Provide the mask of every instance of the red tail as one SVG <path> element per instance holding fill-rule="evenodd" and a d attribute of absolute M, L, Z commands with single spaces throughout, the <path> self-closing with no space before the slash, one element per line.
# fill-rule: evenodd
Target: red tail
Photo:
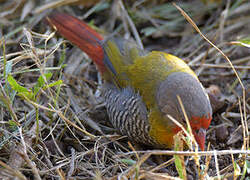
<path fill-rule="evenodd" d="M 60 13 L 55 13 L 48 16 L 47 20 L 50 25 L 51 26 L 58 31 L 60 35 L 61 35 L 77 46 L 86 53 L 87 53 L 90 58 L 94 61 L 98 68 L 101 73 L 105 72 L 105 67 L 103 62 L 104 54 L 101 42 L 103 39 L 103 37 L 91 28 L 85 23 L 74 17 L 66 14 Z"/>

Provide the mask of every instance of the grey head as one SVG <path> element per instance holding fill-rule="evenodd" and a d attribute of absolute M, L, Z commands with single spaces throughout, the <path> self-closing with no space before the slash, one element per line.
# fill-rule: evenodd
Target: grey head
<path fill-rule="evenodd" d="M 197 129 L 202 128 L 207 129 L 210 123 L 212 114 L 212 110 L 208 96 L 204 89 L 202 85 L 197 78 L 185 72 L 174 72 L 169 75 L 159 86 L 156 96 L 157 102 L 160 110 L 165 116 L 169 115 L 180 122 L 180 123 L 185 124 L 184 115 L 177 97 L 178 96 L 180 97 L 189 120 L 190 120 L 191 125 L 197 124 Z M 192 117 L 197 117 L 209 122 L 196 122 L 196 118 Z"/>

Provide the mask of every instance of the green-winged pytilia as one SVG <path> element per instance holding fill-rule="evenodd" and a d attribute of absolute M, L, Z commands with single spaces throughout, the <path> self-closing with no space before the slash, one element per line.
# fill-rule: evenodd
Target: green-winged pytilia
<path fill-rule="evenodd" d="M 84 51 L 94 61 L 104 80 L 102 90 L 104 97 L 108 114 L 111 122 L 121 135 L 127 135 L 131 140 L 153 146 L 167 148 L 172 148 L 174 142 L 173 137 L 177 132 L 181 130 L 169 117 L 170 116 L 185 126 L 185 120 L 181 106 L 177 98 L 178 95 L 182 102 L 193 132 L 195 138 L 200 148 L 204 150 L 205 144 L 206 130 L 209 126 L 212 118 L 212 110 L 208 96 L 195 74 L 184 61 L 173 55 L 158 51 L 147 52 L 142 50 L 134 43 L 122 39 L 110 38 L 106 40 L 99 34 L 91 28 L 85 23 L 72 16 L 61 13 L 54 13 L 47 17 L 48 23 L 60 34 Z"/>

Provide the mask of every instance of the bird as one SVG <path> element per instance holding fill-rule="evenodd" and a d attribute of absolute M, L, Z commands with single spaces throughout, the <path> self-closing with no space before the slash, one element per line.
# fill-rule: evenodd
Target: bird
<path fill-rule="evenodd" d="M 153 51 L 149 52 L 140 48 L 132 41 L 113 36 L 105 38 L 86 23 L 71 15 L 65 13 L 58 12 L 49 14 L 46 18 L 47 23 L 62 36 L 78 47 L 88 55 L 93 61 L 101 75 L 104 81 L 102 85 L 101 90 L 110 122 L 119 133 L 126 136 L 131 140 L 138 143 L 153 147 L 170 149 L 174 147 L 174 141 L 173 136 L 183 129 L 171 120 L 173 118 L 185 127 L 187 126 L 184 114 L 178 97 L 180 98 L 191 127 L 193 135 L 200 149 L 204 151 L 205 147 L 206 132 L 212 120 L 212 110 L 209 98 L 203 86 L 194 72 L 183 60 L 171 54 L 159 51 Z"/>

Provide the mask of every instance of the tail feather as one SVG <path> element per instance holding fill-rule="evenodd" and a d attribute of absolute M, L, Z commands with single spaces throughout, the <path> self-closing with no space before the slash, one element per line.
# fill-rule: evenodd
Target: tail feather
<path fill-rule="evenodd" d="M 87 53 L 90 58 L 94 61 L 98 68 L 101 73 L 105 72 L 106 70 L 103 60 L 104 56 L 104 51 L 102 47 L 101 42 L 103 39 L 103 37 L 87 25 L 87 24 L 80 20 L 74 17 L 67 14 L 57 12 L 52 14 L 47 17 L 47 22 L 64 37 L 77 46 L 82 50 Z"/>

